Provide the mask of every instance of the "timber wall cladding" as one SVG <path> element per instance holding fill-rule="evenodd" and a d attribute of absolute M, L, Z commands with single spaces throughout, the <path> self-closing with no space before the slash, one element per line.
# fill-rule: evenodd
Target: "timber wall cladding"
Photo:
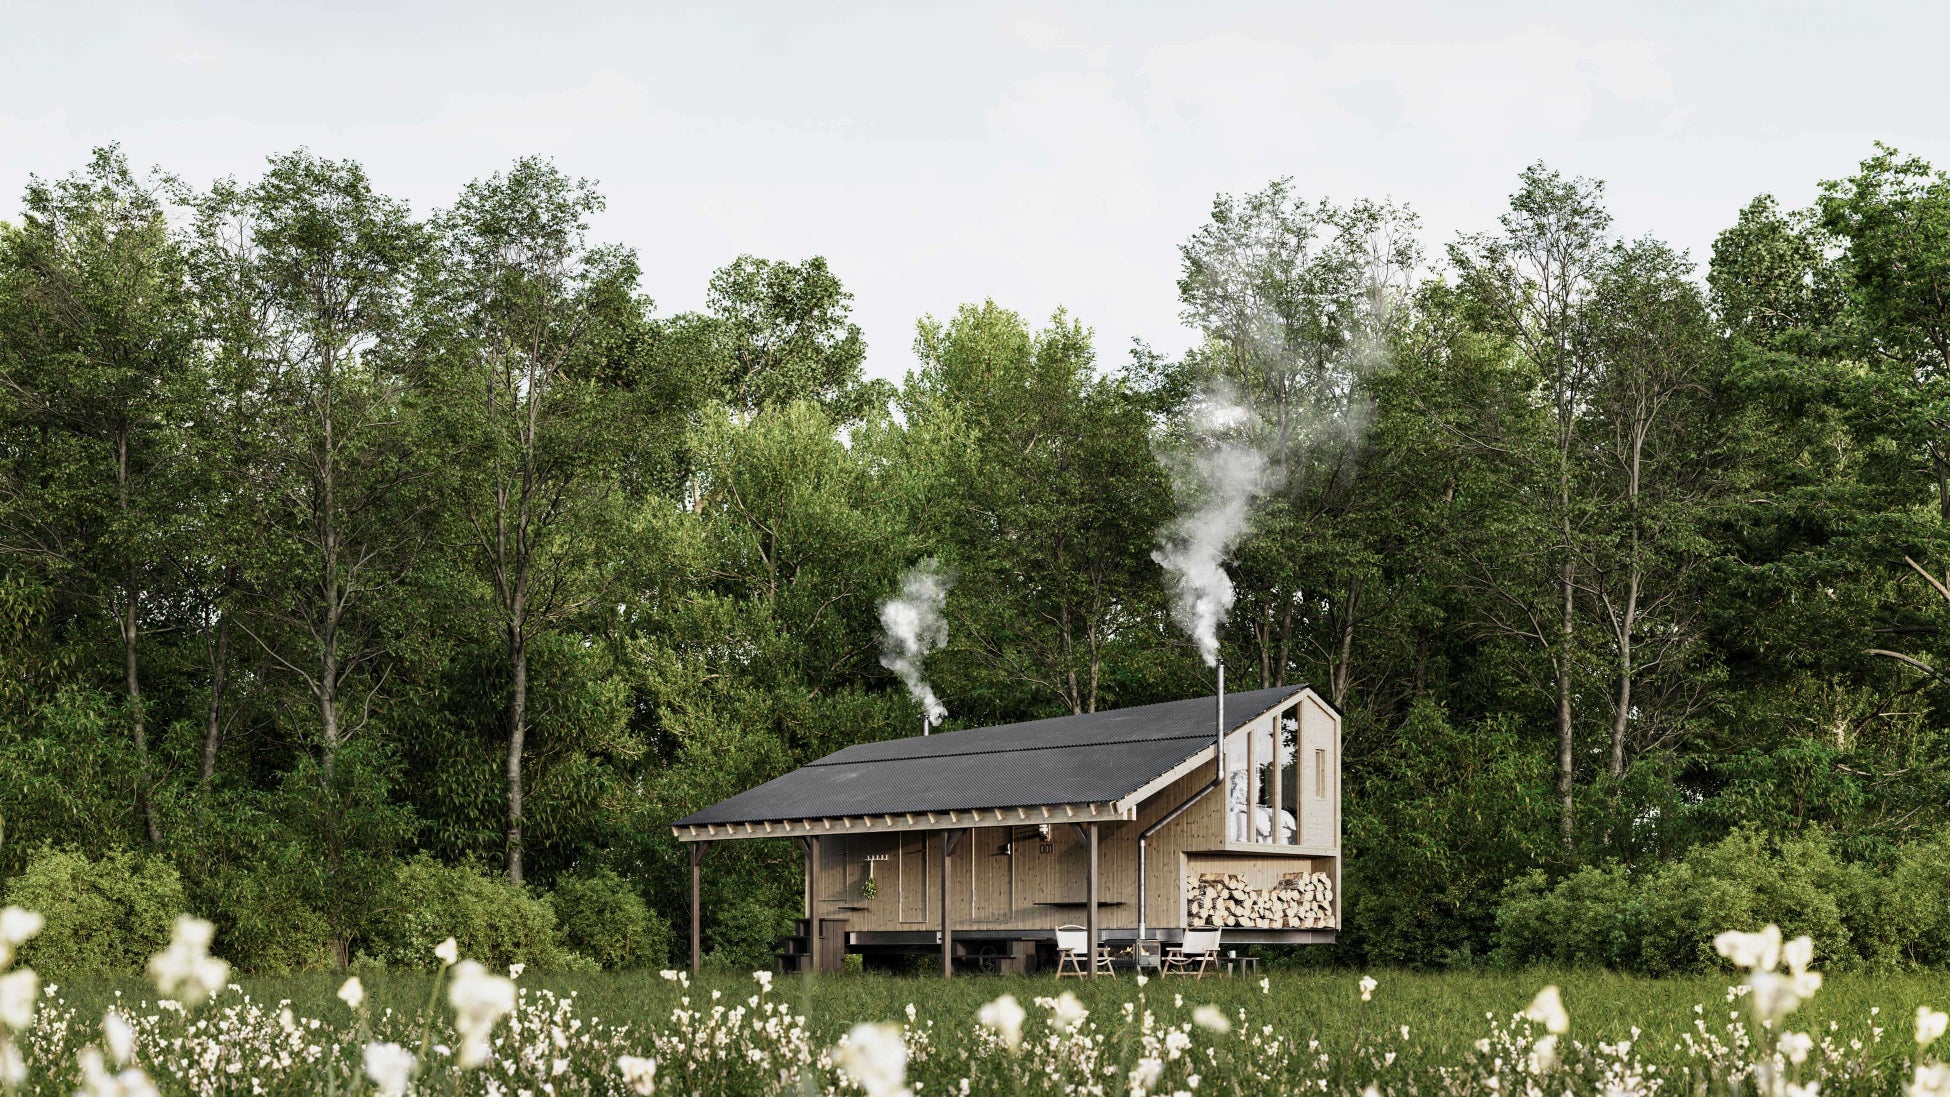
<path fill-rule="evenodd" d="M 1302 845 L 1336 850 L 1339 845 L 1339 747 L 1336 718 L 1310 694 L 1303 699 L 1298 748 L 1299 775 L 1298 788 L 1300 810 L 1294 813 L 1300 822 Z"/>

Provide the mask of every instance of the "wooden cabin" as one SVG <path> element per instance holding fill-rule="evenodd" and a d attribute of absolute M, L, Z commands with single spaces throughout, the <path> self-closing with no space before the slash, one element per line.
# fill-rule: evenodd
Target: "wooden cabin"
<path fill-rule="evenodd" d="M 836 970 L 849 951 L 878 964 L 905 953 L 940 951 L 945 975 L 955 964 L 1021 971 L 1048 960 L 1057 927 L 1084 924 L 1107 947 L 1179 939 L 1185 929 L 1220 925 L 1226 943 L 1332 943 L 1341 920 L 1340 715 L 1310 687 L 1288 686 L 1231 694 L 1220 704 L 1215 696 L 852 746 L 675 822 L 672 830 L 692 851 L 692 966 L 699 963 L 698 879 L 710 842 L 793 837 L 805 852 L 804 917 L 781 959 L 782 967 Z M 1215 780 L 1222 725 L 1225 781 Z"/>

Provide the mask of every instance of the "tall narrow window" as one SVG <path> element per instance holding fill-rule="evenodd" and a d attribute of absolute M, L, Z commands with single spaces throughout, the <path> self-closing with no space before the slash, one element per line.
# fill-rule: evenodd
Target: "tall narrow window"
<path fill-rule="evenodd" d="M 1314 753 L 1315 777 L 1315 794 L 1317 798 L 1326 798 L 1328 785 L 1327 776 L 1327 752 L 1323 749 L 1317 749 Z"/>

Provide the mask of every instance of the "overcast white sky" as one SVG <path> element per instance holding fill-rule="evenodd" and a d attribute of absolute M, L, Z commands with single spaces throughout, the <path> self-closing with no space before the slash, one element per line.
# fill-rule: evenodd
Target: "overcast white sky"
<path fill-rule="evenodd" d="M 1878 138 L 1950 166 L 1942 60 L 1950 7 L 1917 3 L 1582 4 L 1305 2 L 1066 5 L 397 2 L 40 4 L 13 0 L 0 8 L 0 218 L 13 216 L 28 173 L 64 174 L 96 144 L 119 140 L 137 165 L 159 164 L 194 181 L 255 174 L 267 153 L 299 147 L 365 162 L 379 187 L 425 212 L 447 202 L 461 184 L 533 152 L 598 181 L 610 201 L 597 235 L 636 247 L 661 312 L 699 306 L 709 272 L 743 251 L 787 260 L 823 253 L 855 295 L 874 373 L 897 378 L 910 366 L 914 319 L 987 296 L 1039 319 L 1061 303 L 1097 330 L 1100 358 L 1120 363 L 1133 336 L 1174 352 L 1190 341 L 1176 317 L 1177 245 L 1202 222 L 1212 197 L 1290 174 L 1307 195 L 1405 199 L 1425 217 L 1432 252 L 1458 231 L 1491 227 L 1521 166 L 1533 160 L 1606 180 L 1621 230 L 1660 235 L 1704 258 L 1713 236 L 1757 192 L 1805 204 L 1820 179 L 1845 175 Z"/>

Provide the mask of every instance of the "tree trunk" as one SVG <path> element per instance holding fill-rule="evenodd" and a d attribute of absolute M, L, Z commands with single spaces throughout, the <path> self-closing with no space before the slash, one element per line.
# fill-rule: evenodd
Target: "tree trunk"
<path fill-rule="evenodd" d="M 507 836 L 507 868 L 510 881 L 518 886 L 524 882 L 523 848 L 523 768 L 528 670 L 524 640 L 520 628 L 510 629 L 510 654 L 511 688 L 508 710 L 507 803 L 508 813 Z"/>
<path fill-rule="evenodd" d="M 143 817 L 147 839 L 152 847 L 161 847 L 161 835 L 150 787 L 151 775 L 146 720 L 140 683 L 138 651 L 140 628 L 139 603 L 139 572 L 132 553 L 125 564 L 123 603 L 118 625 L 124 650 L 125 689 L 131 717 L 133 740 L 137 757 L 137 789 L 138 807 Z M 116 436 L 116 472 L 119 509 L 126 528 L 131 506 L 130 431 L 125 421 Z"/>
<path fill-rule="evenodd" d="M 143 816 L 147 838 L 152 847 L 161 848 L 162 838 L 150 787 L 150 766 L 146 720 L 138 670 L 138 649 L 139 625 L 132 573 L 120 623 L 124 649 L 125 688 L 131 715 L 133 738 L 137 756 L 138 806 Z"/>
<path fill-rule="evenodd" d="M 326 789 L 333 788 L 341 736 L 338 706 L 339 663 L 337 641 L 343 611 L 337 566 L 339 553 L 336 501 L 332 371 L 334 362 L 327 355 L 323 396 L 322 445 L 319 455 L 319 492 L 316 517 L 321 555 L 321 580 L 322 612 L 320 626 L 320 670 L 317 695 L 321 725 L 321 775 Z"/>
<path fill-rule="evenodd" d="M 1572 642 L 1574 634 L 1574 567 L 1567 557 L 1561 572 L 1561 594 L 1560 650 L 1556 660 L 1558 755 L 1558 791 L 1561 802 L 1561 836 L 1567 854 L 1573 848 L 1575 830 L 1573 709 L 1572 700 Z"/>
<path fill-rule="evenodd" d="M 1947 459 L 1942 449 L 1933 442 L 1928 446 L 1932 461 L 1932 469 L 1939 495 L 1939 505 L 1940 519 L 1950 523 L 1950 459 Z"/>
<path fill-rule="evenodd" d="M 1615 779 L 1622 779 L 1625 773 L 1626 739 L 1631 708 L 1635 674 L 1633 640 L 1643 575 L 1640 553 L 1639 498 L 1641 492 L 1644 441 L 1651 415 L 1643 411 L 1634 422 L 1627 471 L 1627 508 L 1630 525 L 1629 559 L 1627 589 L 1618 626 L 1618 680 L 1611 739 L 1610 775 Z"/>
<path fill-rule="evenodd" d="M 1339 628 L 1338 652 L 1331 678 L 1332 701 L 1336 709 L 1344 711 L 1351 680 L 1351 654 L 1355 631 L 1356 615 L 1358 611 L 1358 593 L 1351 590 L 1344 601 Z"/>
<path fill-rule="evenodd" d="M 206 709 L 206 722 L 199 781 L 206 787 L 213 779 L 222 738 L 222 700 L 226 682 L 230 622 L 228 614 L 219 611 L 213 642 L 210 693 Z"/>

